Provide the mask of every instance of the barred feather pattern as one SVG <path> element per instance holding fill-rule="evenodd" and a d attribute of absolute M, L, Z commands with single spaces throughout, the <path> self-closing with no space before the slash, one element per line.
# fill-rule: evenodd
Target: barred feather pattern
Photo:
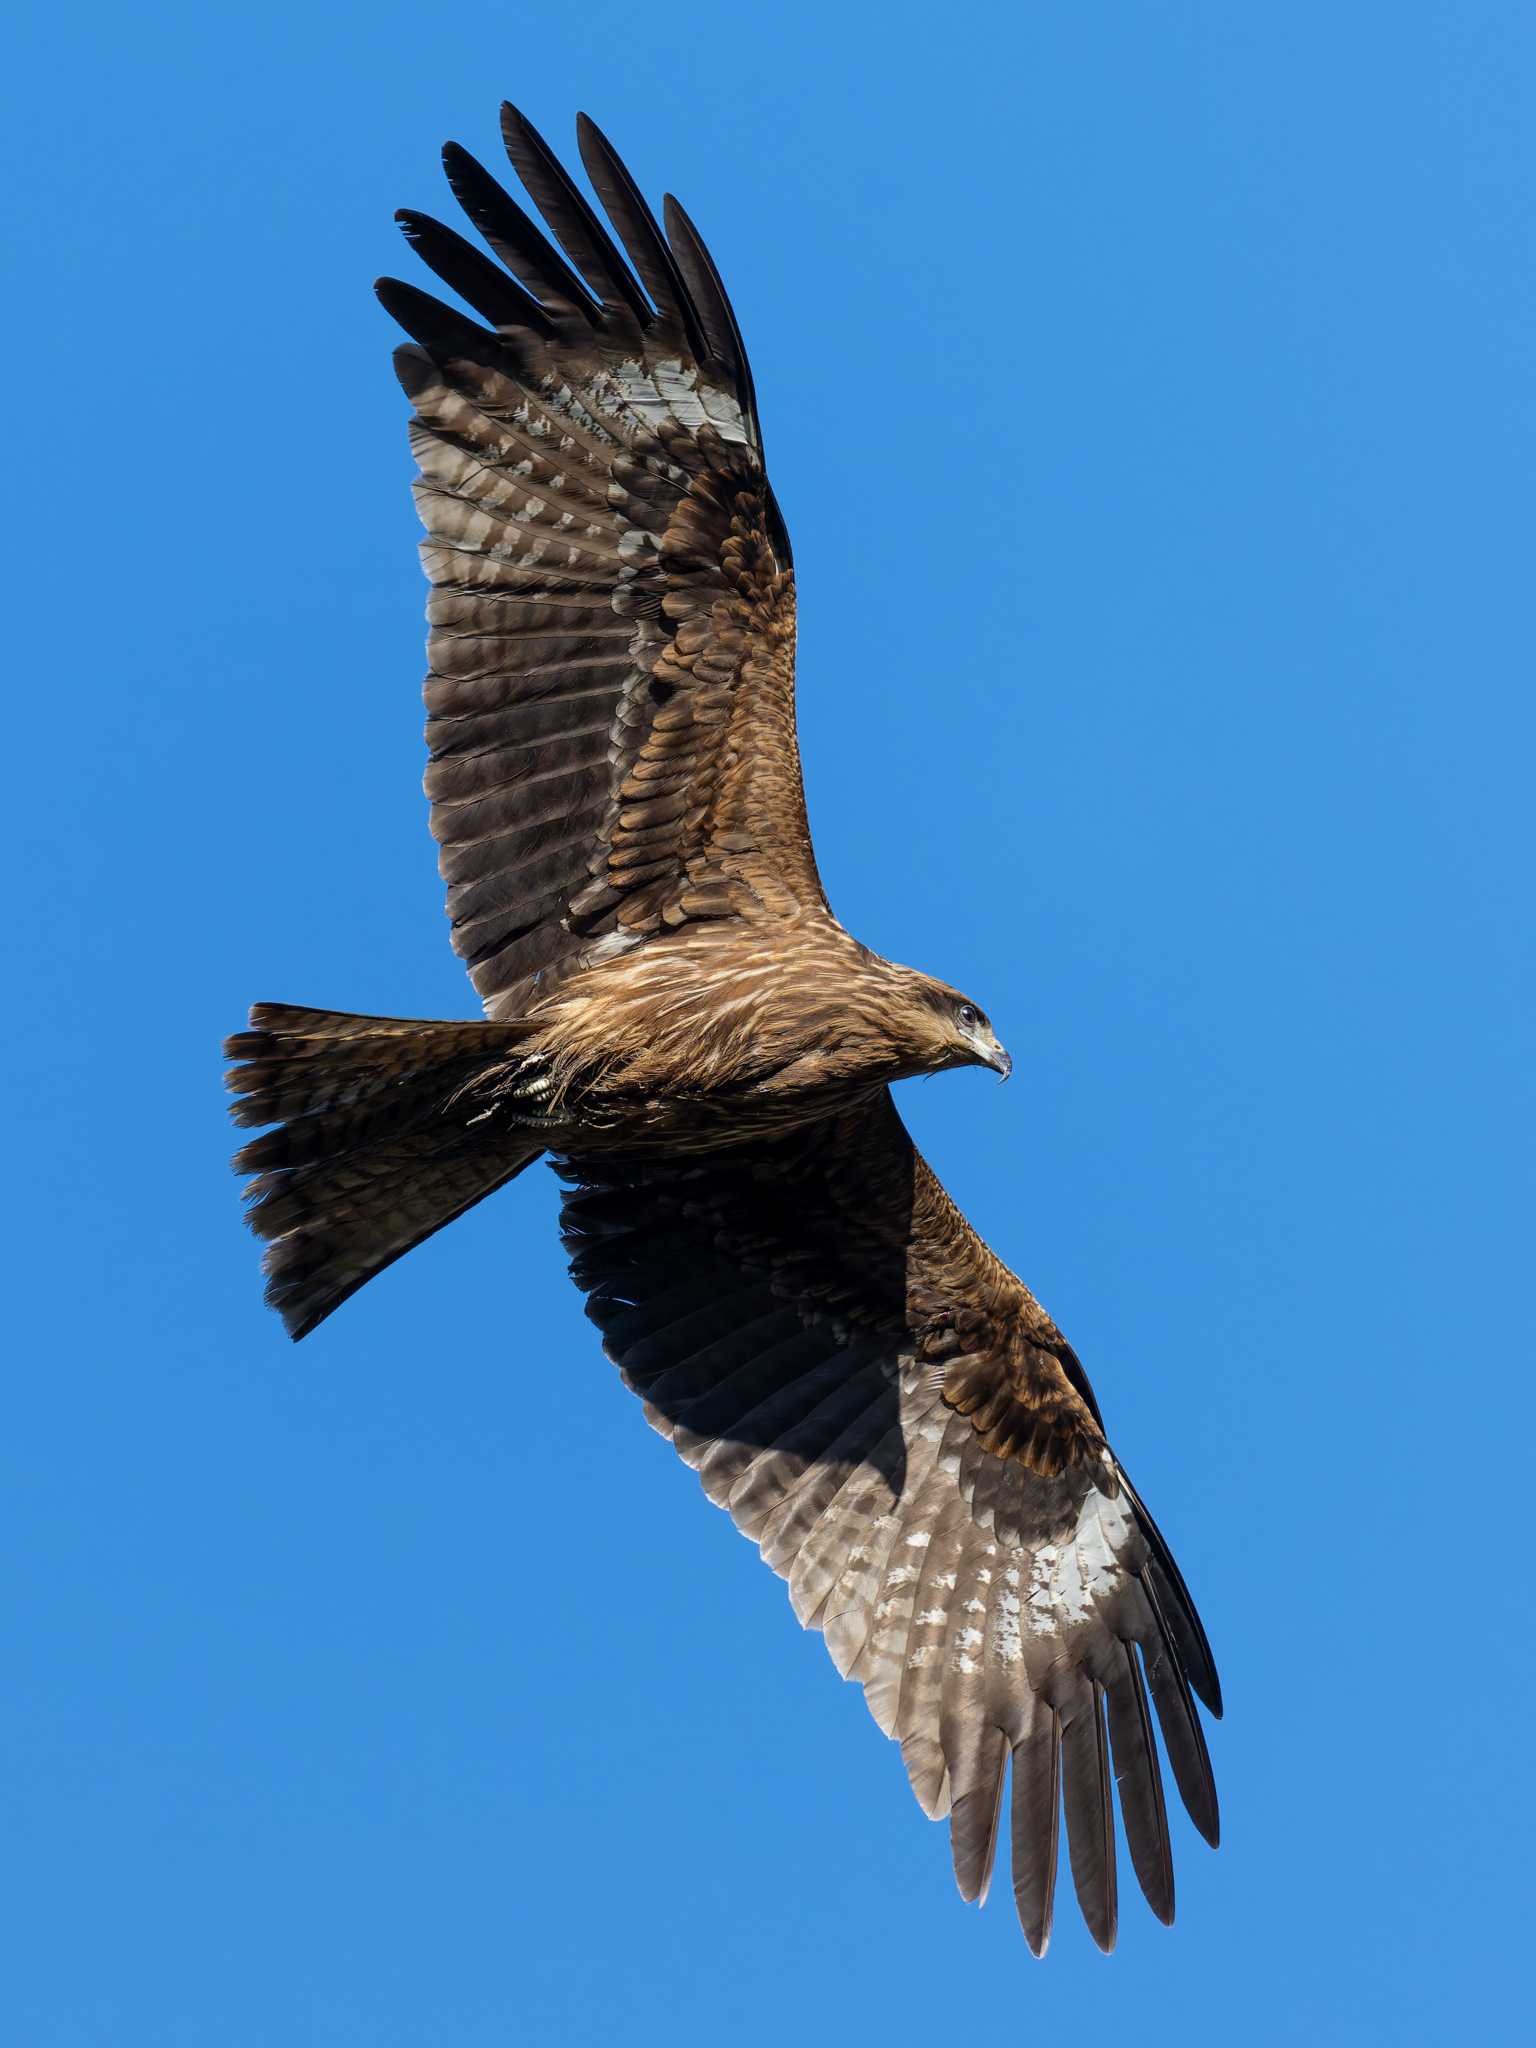
<path fill-rule="evenodd" d="M 412 406 L 424 564 L 431 582 L 426 782 L 455 943 L 491 1016 L 508 1017 L 593 963 L 695 920 L 781 918 L 826 908 L 805 819 L 793 710 L 794 594 L 787 539 L 767 485 L 749 372 L 724 292 L 685 215 L 673 208 L 665 238 L 596 129 L 583 124 L 583 153 L 626 245 L 623 256 L 534 131 L 509 109 L 503 127 L 512 162 L 578 271 L 571 271 L 502 188 L 461 149 L 445 153 L 451 182 L 496 262 L 426 215 L 403 213 L 405 232 L 429 266 L 493 325 L 485 328 L 411 286 L 384 279 L 380 297 L 416 340 L 396 358 Z"/>
<path fill-rule="evenodd" d="M 1092 1398 L 1074 1358 L 1059 1405 L 1076 1405 L 1079 1447 L 1044 1470 L 989 1449 L 975 1418 L 958 1412 L 924 1346 L 944 1320 L 969 1332 L 971 1383 L 1008 1384 L 1015 1341 L 1066 1349 L 1031 1295 L 975 1237 L 916 1154 L 887 1097 L 809 1132 L 701 1160 L 576 1157 L 564 1163 L 566 1244 L 608 1351 L 660 1430 L 787 1584 L 799 1620 L 821 1629 L 840 1672 L 860 1682 L 878 1725 L 900 1742 L 917 1799 L 932 1817 L 949 1816 L 956 1877 L 964 1897 L 982 1899 L 990 1882 L 1010 1757 L 1013 1883 L 1021 1924 L 1037 1954 L 1051 1933 L 1060 1796 L 1075 1890 L 1095 1941 L 1112 1947 L 1117 1927 L 1114 1784 L 1134 1874 L 1156 1914 L 1172 1919 L 1172 1854 L 1147 1687 L 1185 1806 L 1206 1838 L 1217 1839 L 1216 1796 L 1193 1693 L 1219 1713 L 1219 1691 L 1204 1634 L 1166 1547 L 1098 1429 Z"/>
<path fill-rule="evenodd" d="M 670 198 L 659 225 L 602 135 L 583 120 L 581 153 L 613 234 L 521 115 L 505 109 L 504 146 L 548 233 L 463 149 L 444 151 L 450 184 L 485 250 L 425 215 L 400 216 L 414 249 L 475 317 L 394 279 L 379 294 L 413 339 L 396 363 L 410 400 L 430 601 L 427 788 L 455 940 L 491 1022 L 438 1024 L 261 1005 L 229 1046 L 237 1122 L 276 1126 L 242 1150 L 251 1225 L 267 1242 L 268 1297 L 299 1337 L 374 1273 L 553 1148 L 566 1178 L 565 1241 L 607 1349 L 648 1414 L 769 1563 L 901 1752 L 923 1810 L 948 1819 L 956 1878 L 966 1899 L 985 1897 L 1007 1812 L 1017 1914 L 1036 1953 L 1050 1939 L 1062 1820 L 1073 1885 L 1094 1939 L 1112 1946 L 1119 1914 L 1115 1804 L 1133 1874 L 1157 1915 L 1173 1916 L 1173 1867 L 1156 1727 L 1184 1807 L 1214 1843 L 1218 1807 L 1196 1699 L 1218 1714 L 1221 1694 L 1203 1629 L 1167 1546 L 1110 1447 L 1081 1363 L 1039 1303 L 972 1230 L 913 1148 L 886 1093 L 889 1080 L 966 1064 L 1011 1066 L 984 1013 L 946 985 L 870 955 L 830 914 L 807 828 L 794 724 L 794 588 L 788 537 L 766 476 L 753 382 L 733 310 L 695 227 Z"/>
<path fill-rule="evenodd" d="M 244 1190 L 249 1225 L 265 1243 L 266 1298 L 294 1338 L 303 1337 L 365 1282 L 523 1170 L 545 1150 L 540 1101 L 532 1099 L 522 1117 L 504 1109 L 487 1129 L 475 1089 L 491 1083 L 504 1100 L 528 1035 L 522 1028 L 478 1023 L 432 1023 L 264 1003 L 253 1006 L 250 1029 L 225 1040 L 232 1116 L 241 1127 L 276 1125 L 235 1154 L 235 1170 L 253 1175 Z"/>

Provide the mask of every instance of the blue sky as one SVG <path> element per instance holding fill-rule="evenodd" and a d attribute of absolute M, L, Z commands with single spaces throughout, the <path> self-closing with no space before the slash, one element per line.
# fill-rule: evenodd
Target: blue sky
<path fill-rule="evenodd" d="M 1534 16 L 1526 6 L 1073 6 L 481 9 L 273 4 L 260 10 L 28 8 L 5 92 L 12 824 L 9 1391 L 0 1448 L 0 1900 L 8 2038 L 31 2048 L 471 2048 L 518 2041 L 1077 2039 L 1450 2042 L 1520 2026 L 1530 1857 L 1531 934 Z M 959 1201 L 1065 1326 L 1203 1608 L 1230 1702 L 1212 1741 L 1228 1839 L 1213 1857 L 1178 1816 L 1179 1925 L 1165 1933 L 1131 1896 L 1110 1962 L 1066 1910 L 1046 1964 L 1028 1958 L 1004 1895 L 975 1915 L 860 1700 L 620 1387 L 562 1271 L 550 1175 L 530 1176 L 380 1279 L 298 1351 L 265 1311 L 231 1176 L 216 1043 L 257 996 L 425 1016 L 474 1010 L 448 942 L 419 790 L 422 606 L 403 419 L 372 276 L 411 269 L 391 209 L 445 207 L 440 140 L 490 153 L 506 92 L 568 153 L 578 106 L 603 122 L 649 193 L 675 188 L 709 236 L 745 323 L 802 586 L 801 723 L 813 824 L 834 905 L 864 940 L 975 992 L 1017 1059 L 1009 1089 L 965 1073 L 902 1091 L 902 1108 Z"/>

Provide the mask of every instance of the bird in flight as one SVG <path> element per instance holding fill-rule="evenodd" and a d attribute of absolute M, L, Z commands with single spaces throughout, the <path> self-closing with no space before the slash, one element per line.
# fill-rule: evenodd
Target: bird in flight
<path fill-rule="evenodd" d="M 407 240 L 474 318 L 403 281 L 381 281 L 381 301 L 411 339 L 395 360 L 410 403 L 430 619 L 426 787 L 456 947 L 483 1002 L 485 1021 L 429 1022 L 259 1004 L 227 1046 L 236 1122 L 266 1129 L 237 1154 L 275 1308 L 299 1339 L 373 1275 L 547 1154 L 563 1180 L 563 1241 L 606 1350 L 647 1414 L 776 1572 L 901 1753 L 923 1810 L 949 1819 L 955 1874 L 965 1899 L 986 1895 L 1007 1791 L 1016 1910 L 1037 1955 L 1050 1939 L 1062 1812 L 1072 1880 L 1093 1939 L 1111 1948 L 1117 1926 L 1115 1787 L 1132 1870 L 1155 1914 L 1171 1921 L 1175 1889 L 1153 1711 L 1177 1788 L 1199 1832 L 1216 1842 L 1218 1805 L 1195 1696 L 1219 1716 L 1219 1684 L 1201 1623 L 1168 1548 L 1106 1440 L 1099 1407 L 1074 1351 L 1029 1291 L 974 1232 L 914 1147 L 889 1095 L 892 1082 L 974 1064 L 1008 1075 L 1011 1063 L 980 1004 L 942 981 L 879 957 L 843 930 L 824 896 L 807 825 L 794 723 L 795 588 L 788 534 L 766 474 L 756 396 L 737 321 L 698 230 L 670 196 L 659 224 L 611 145 L 583 116 L 579 152 L 611 232 L 531 125 L 509 106 L 501 122 L 507 155 L 549 234 L 461 147 L 445 149 L 447 177 L 484 250 L 425 214 L 399 214 Z"/>

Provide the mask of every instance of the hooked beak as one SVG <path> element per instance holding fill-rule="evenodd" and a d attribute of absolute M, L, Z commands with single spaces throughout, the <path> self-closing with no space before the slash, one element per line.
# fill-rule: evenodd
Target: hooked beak
<path fill-rule="evenodd" d="M 1010 1077 L 1012 1070 L 1012 1058 L 1003 1047 L 994 1041 L 992 1053 L 984 1062 L 999 1075 L 1001 1081 L 1005 1081 Z"/>

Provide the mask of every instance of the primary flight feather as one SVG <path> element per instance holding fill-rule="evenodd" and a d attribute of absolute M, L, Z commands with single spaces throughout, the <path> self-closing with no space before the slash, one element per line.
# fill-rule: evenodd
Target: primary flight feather
<path fill-rule="evenodd" d="M 967 1899 L 987 1892 L 1011 1762 L 1012 1883 L 1025 1936 L 1038 1954 L 1049 1939 L 1062 1812 L 1073 1882 L 1093 1938 L 1111 1947 L 1117 1922 L 1114 1793 L 1136 1879 L 1158 1917 L 1173 1918 L 1173 1874 L 1153 1712 L 1180 1795 L 1202 1835 L 1217 1840 L 1216 1797 L 1195 1697 L 1220 1714 L 1219 1686 L 1201 1624 L 1167 1548 L 1108 1444 L 1079 1360 L 1033 1296 L 974 1233 L 913 1147 L 888 1094 L 892 1081 L 968 1064 L 1010 1065 L 980 1006 L 940 981 L 877 957 L 843 930 L 825 901 L 807 825 L 794 726 L 794 579 L 787 533 L 767 478 L 753 383 L 734 313 L 698 232 L 671 198 L 659 225 L 608 142 L 583 116 L 579 151 L 618 243 L 535 130 L 505 108 L 505 149 L 555 243 L 465 150 L 444 151 L 449 182 L 490 256 L 433 218 L 398 216 L 417 253 L 478 319 L 394 279 L 378 292 L 413 342 L 395 357 L 409 399 L 430 598 L 427 787 L 456 946 L 483 1001 L 487 1022 L 419 1022 L 260 1004 L 228 1046 L 237 1122 L 271 1128 L 240 1151 L 252 1226 L 267 1242 L 268 1297 L 300 1338 L 372 1275 L 547 1153 L 562 1176 L 570 1267 L 627 1385 L 772 1567 L 901 1750 L 924 1811 L 950 1819 L 956 1877 Z"/>

